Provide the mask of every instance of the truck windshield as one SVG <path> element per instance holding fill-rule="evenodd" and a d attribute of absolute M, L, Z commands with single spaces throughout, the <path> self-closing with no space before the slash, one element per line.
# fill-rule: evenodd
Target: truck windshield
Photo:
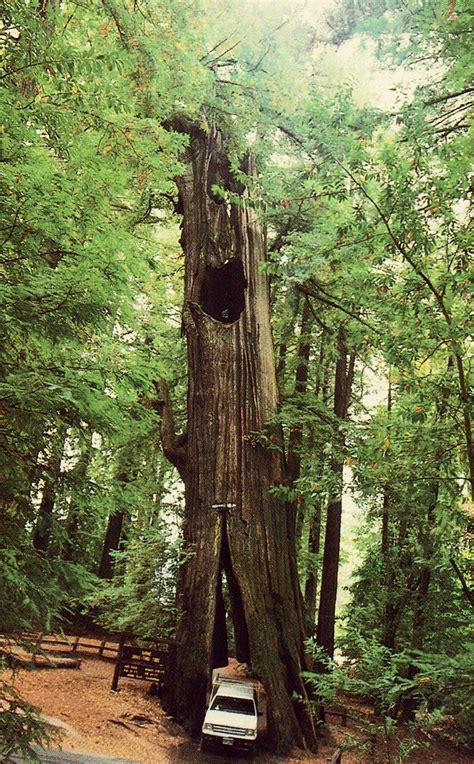
<path fill-rule="evenodd" d="M 255 716 L 255 707 L 253 701 L 249 699 L 219 696 L 214 699 L 211 708 L 211 710 L 228 712 Z"/>

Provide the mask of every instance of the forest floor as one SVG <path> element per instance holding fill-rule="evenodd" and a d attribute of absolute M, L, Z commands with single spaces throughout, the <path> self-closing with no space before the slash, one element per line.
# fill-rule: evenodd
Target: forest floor
<path fill-rule="evenodd" d="M 111 692 L 111 683 L 114 667 L 114 663 L 83 655 L 80 669 L 66 669 L 36 668 L 18 671 L 15 678 L 15 686 L 23 697 L 41 710 L 42 715 L 59 731 L 60 739 L 55 747 L 70 753 L 95 754 L 113 758 L 124 758 L 145 764 L 167 764 L 171 762 L 222 764 L 238 764 L 249 760 L 234 756 L 226 757 L 201 753 L 197 742 L 190 740 L 186 733 L 165 714 L 157 700 L 149 695 L 149 683 L 121 678 L 118 692 Z M 322 740 L 318 755 L 295 751 L 290 757 L 281 757 L 263 752 L 256 753 L 254 760 L 260 764 L 309 762 L 325 764 L 339 745 L 344 745 L 349 736 L 357 737 L 357 732 L 350 720 L 347 727 L 328 724 L 326 737 Z M 419 764 L 473 764 L 474 758 L 431 740 L 427 748 L 420 748 L 403 761 Z M 370 755 L 354 752 L 343 752 L 343 764 L 355 764 L 359 762 L 389 762 L 382 746 Z"/>

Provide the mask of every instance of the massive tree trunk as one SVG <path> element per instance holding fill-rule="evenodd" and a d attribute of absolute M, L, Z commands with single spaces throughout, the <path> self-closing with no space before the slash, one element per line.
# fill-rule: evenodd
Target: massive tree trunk
<path fill-rule="evenodd" d="M 293 692 L 306 696 L 300 673 L 304 667 L 303 624 L 299 588 L 294 572 L 295 549 L 291 539 L 291 520 L 284 505 L 269 491 L 283 481 L 283 464 L 278 432 L 267 423 L 276 413 L 278 401 L 270 322 L 267 278 L 261 267 L 265 260 L 265 238 L 248 201 L 248 192 L 235 181 L 226 158 L 222 135 L 216 130 L 195 128 L 190 131 L 190 145 L 184 157 L 186 172 L 177 182 L 183 218 L 182 244 L 185 255 L 185 298 L 183 320 L 188 352 L 188 426 L 186 439 L 175 437 L 168 426 L 161 430 L 166 454 L 175 461 L 186 483 L 186 508 L 184 530 L 185 551 L 191 555 L 184 567 L 178 589 L 179 618 L 175 713 L 179 721 L 196 734 L 201 728 L 211 667 L 226 662 L 226 639 L 221 584 L 223 571 L 230 591 L 231 609 L 240 657 L 245 657 L 265 685 L 268 702 L 270 736 L 274 747 L 283 752 L 295 745 L 316 747 L 313 723 L 305 705 L 291 700 Z M 250 176 L 256 176 L 253 160 L 248 157 L 244 171 Z M 216 192 L 216 184 L 225 190 L 225 198 Z"/>

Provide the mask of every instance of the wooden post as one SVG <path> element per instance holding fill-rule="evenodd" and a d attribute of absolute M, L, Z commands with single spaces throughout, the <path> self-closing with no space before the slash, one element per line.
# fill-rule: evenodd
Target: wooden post
<path fill-rule="evenodd" d="M 35 641 L 35 643 L 34 648 L 32 652 L 33 663 L 35 663 L 36 659 L 37 652 L 41 650 L 41 646 L 43 639 L 44 635 L 41 631 Z"/>
<path fill-rule="evenodd" d="M 104 649 L 106 642 L 106 638 L 103 638 L 99 647 L 98 655 L 102 657 Z"/>
<path fill-rule="evenodd" d="M 72 647 L 72 652 L 78 651 L 77 650 L 78 646 L 80 637 L 78 636 L 76 636 L 74 643 Z"/>
<path fill-rule="evenodd" d="M 112 683 L 111 687 L 112 691 L 117 691 L 118 683 L 120 675 L 122 664 L 123 654 L 123 650 L 126 638 L 124 634 L 120 634 L 119 645 L 116 662 Z"/>

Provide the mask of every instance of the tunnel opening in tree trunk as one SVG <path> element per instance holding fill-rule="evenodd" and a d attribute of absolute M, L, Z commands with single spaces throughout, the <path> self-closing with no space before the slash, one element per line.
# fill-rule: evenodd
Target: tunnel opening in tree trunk
<path fill-rule="evenodd" d="M 221 567 L 218 573 L 216 585 L 216 592 L 215 615 L 213 635 L 212 663 L 211 668 L 220 668 L 228 665 L 228 642 L 226 608 L 223 589 L 223 571 Z"/>
<path fill-rule="evenodd" d="M 223 265 L 216 267 L 206 264 L 200 295 L 200 305 L 205 313 L 221 323 L 230 324 L 238 320 L 245 307 L 245 291 L 247 283 L 242 261 L 234 257 L 226 261 Z"/>
<path fill-rule="evenodd" d="M 238 581 L 233 569 L 232 565 L 227 532 L 227 523 L 223 524 L 223 535 L 221 553 L 223 568 L 226 579 L 228 591 L 230 607 L 230 618 L 233 629 L 235 652 L 236 659 L 241 663 L 245 663 L 250 664 L 250 652 L 248 627 L 246 619 L 241 591 Z"/>
<path fill-rule="evenodd" d="M 224 518 L 222 529 L 220 564 L 216 585 L 216 598 L 215 617 L 213 634 L 212 669 L 228 666 L 229 647 L 233 648 L 237 662 L 250 664 L 250 653 L 248 627 L 246 621 L 242 597 L 239 585 L 231 564 L 231 558 L 228 541 L 226 523 Z M 229 628 L 233 631 L 229 634 Z"/>

